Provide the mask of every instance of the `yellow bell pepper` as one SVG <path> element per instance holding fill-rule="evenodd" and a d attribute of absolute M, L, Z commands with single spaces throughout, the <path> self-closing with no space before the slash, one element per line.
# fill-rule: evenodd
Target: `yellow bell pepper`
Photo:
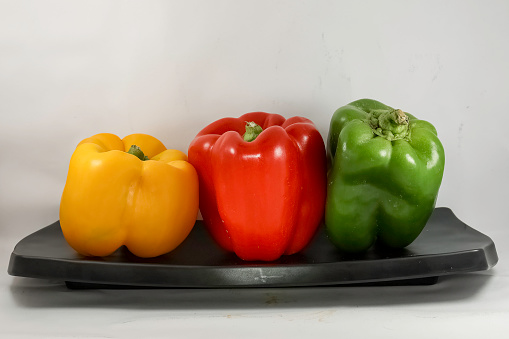
<path fill-rule="evenodd" d="M 108 256 L 124 244 L 135 255 L 141 257 L 154 257 L 170 252 L 183 242 L 194 226 L 198 212 L 198 176 L 193 166 L 187 162 L 187 155 L 177 150 L 168 150 L 157 138 L 143 134 L 134 134 L 121 139 L 116 135 L 105 133 L 95 135 L 80 142 L 71 157 L 67 179 L 60 203 L 60 223 L 63 234 L 69 245 L 82 255 L 89 256 Z"/>

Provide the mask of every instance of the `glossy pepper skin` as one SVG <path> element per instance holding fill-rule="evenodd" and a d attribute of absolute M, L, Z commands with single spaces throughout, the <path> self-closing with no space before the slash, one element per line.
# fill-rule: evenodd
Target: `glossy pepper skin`
<path fill-rule="evenodd" d="M 242 260 L 273 261 L 284 255 L 289 255 L 301 251 L 309 242 L 323 219 L 326 193 L 326 160 L 325 147 L 322 137 L 310 120 L 300 117 L 285 118 L 279 115 L 260 112 L 244 114 L 238 118 L 223 118 L 204 128 L 192 142 L 188 150 L 189 160 L 196 168 L 200 181 L 200 209 L 206 226 L 215 240 L 226 250 L 235 252 Z M 244 141 L 243 136 L 246 131 L 246 122 L 253 122 L 260 127 L 257 133 L 262 132 L 252 141 Z M 248 132 L 244 137 L 251 139 Z"/>
<path fill-rule="evenodd" d="M 433 125 L 400 110 L 396 110 L 375 100 L 361 99 L 338 109 L 332 117 L 327 145 L 327 152 L 329 164 L 325 224 L 330 240 L 340 249 L 347 252 L 362 252 L 371 247 L 377 239 L 383 244 L 395 248 L 402 248 L 412 243 L 421 232 L 434 209 L 438 192 L 442 179 L 445 161 L 444 150 Z"/>
<path fill-rule="evenodd" d="M 65 239 L 79 253 L 86 256 L 107 256 L 124 244 L 135 255 L 141 257 L 155 257 L 171 251 L 179 245 L 189 234 L 195 223 L 198 211 L 199 192 L 197 172 L 187 161 L 187 155 L 177 150 L 169 150 L 156 138 L 143 134 L 134 134 L 121 139 L 116 135 L 104 133 L 95 135 L 82 141 L 77 147 L 71 157 L 68 174 L 60 205 L 60 223 Z M 137 145 L 149 160 L 144 161 L 132 154 L 126 153 L 132 145 Z"/>

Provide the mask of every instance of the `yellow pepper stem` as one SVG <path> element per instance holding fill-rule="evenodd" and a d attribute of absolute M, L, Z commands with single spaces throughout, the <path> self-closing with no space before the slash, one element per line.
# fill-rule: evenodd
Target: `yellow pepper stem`
<path fill-rule="evenodd" d="M 150 159 L 146 156 L 144 154 L 140 148 L 141 147 L 139 147 L 135 145 L 131 145 L 131 146 L 127 153 L 130 154 L 134 155 L 143 161 L 149 160 Z"/>

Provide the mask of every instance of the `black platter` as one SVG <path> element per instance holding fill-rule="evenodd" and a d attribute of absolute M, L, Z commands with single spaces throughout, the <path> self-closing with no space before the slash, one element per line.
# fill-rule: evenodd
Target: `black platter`
<path fill-rule="evenodd" d="M 299 254 L 283 257 L 273 262 L 246 262 L 218 247 L 206 231 L 202 221 L 198 221 L 187 239 L 173 252 L 155 258 L 145 259 L 136 257 L 123 247 L 110 256 L 102 258 L 90 258 L 79 255 L 65 242 L 58 221 L 24 238 L 15 246 L 9 262 L 8 273 L 15 276 L 49 279 L 65 281 L 70 288 L 222 288 L 249 287 L 299 287 L 306 286 L 395 285 L 434 284 L 440 276 L 490 269 L 497 263 L 498 258 L 494 243 L 489 237 L 462 223 L 449 208 L 436 208 L 423 231 L 415 241 L 405 249 L 397 250 L 375 246 L 362 255 L 349 255 L 338 251 L 329 241 L 322 227 L 307 248 Z"/>

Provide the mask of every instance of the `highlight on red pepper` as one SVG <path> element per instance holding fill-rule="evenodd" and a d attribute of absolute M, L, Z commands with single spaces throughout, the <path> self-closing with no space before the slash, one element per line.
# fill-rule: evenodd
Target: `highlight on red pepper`
<path fill-rule="evenodd" d="M 294 117 L 287 119 L 280 115 L 261 112 L 246 113 L 238 118 L 223 118 L 212 123 L 199 132 L 190 145 L 188 152 L 189 162 L 197 169 L 200 185 L 200 209 L 204 222 L 210 233 L 220 246 L 244 260 L 274 261 L 283 255 L 290 255 L 299 252 L 309 243 L 324 217 L 326 190 L 326 159 L 325 146 L 321 135 L 310 120 L 302 117 Z"/>

